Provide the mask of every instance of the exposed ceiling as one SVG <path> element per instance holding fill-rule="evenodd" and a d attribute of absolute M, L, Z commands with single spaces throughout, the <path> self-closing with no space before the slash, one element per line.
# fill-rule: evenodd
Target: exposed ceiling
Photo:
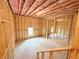
<path fill-rule="evenodd" d="M 58 15 L 69 13 L 75 12 L 79 7 L 79 0 L 9 0 L 10 5 L 14 14 L 26 16 L 30 16 L 35 17 L 44 18 L 48 17 L 46 18 L 52 17 Z"/>

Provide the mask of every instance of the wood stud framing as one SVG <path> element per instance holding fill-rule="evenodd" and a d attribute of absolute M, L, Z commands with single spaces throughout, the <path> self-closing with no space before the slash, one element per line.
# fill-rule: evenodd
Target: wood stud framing
<path fill-rule="evenodd" d="M 39 57 L 35 59 L 40 59 L 38 58 L 42 59 L 45 57 L 44 54 L 44 53 L 49 52 L 49 58 L 47 59 L 53 59 L 54 53 L 57 52 L 62 52 L 66 51 L 69 52 L 67 57 L 69 58 L 67 59 L 70 59 L 70 53 L 71 53 L 75 50 L 73 48 L 67 47 L 63 47 L 61 48 L 57 48 L 45 50 L 39 51 L 38 50 L 37 54 L 40 53 L 41 53 L 42 58 L 40 58 L 40 55 L 37 55 L 37 57 Z"/>
<path fill-rule="evenodd" d="M 24 16 L 32 16 L 32 17 L 38 17 L 38 18 L 51 18 L 49 16 L 52 16 L 53 15 L 54 16 L 54 15 L 58 15 L 59 12 L 59 15 L 60 15 L 60 12 L 61 14 L 67 14 L 68 12 L 71 12 L 71 13 L 75 11 L 78 10 L 79 7 L 79 0 L 40 0 L 40 1 L 39 0 L 27 0 L 25 1 L 25 0 L 20 0 L 20 1 L 19 0 L 9 0 L 10 3 L 13 11 L 14 11 L 14 14 L 18 14 L 19 11 L 20 11 L 20 14 L 19 15 L 24 15 Z M 19 3 L 19 2 L 21 2 Z M 72 9 L 74 9 L 72 10 Z M 73 10 L 75 10 L 73 11 Z M 15 3 L 14 3 L 15 2 Z M 17 6 L 18 5 L 18 6 Z M 19 8 L 19 9 L 18 8 Z"/>
<path fill-rule="evenodd" d="M 14 22 L 13 16 L 8 4 L 5 0 L 0 0 L 0 4 L 1 2 L 0 6 L 3 8 L 0 8 L 0 59 L 13 59 L 13 56 L 14 44 L 15 37 L 14 34 L 15 36 L 14 31 L 14 27 L 13 20 Z"/>

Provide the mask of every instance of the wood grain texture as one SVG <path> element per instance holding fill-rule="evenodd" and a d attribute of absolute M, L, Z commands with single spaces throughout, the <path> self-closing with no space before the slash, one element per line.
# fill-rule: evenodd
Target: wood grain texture
<path fill-rule="evenodd" d="M 1 2 L 0 6 L 3 8 L 0 8 L 0 59 L 13 59 L 13 53 L 14 45 L 15 37 L 14 29 L 14 25 L 13 21 L 14 23 L 13 15 L 9 7 L 8 2 L 4 0 L 0 0 L 0 4 Z"/>
<path fill-rule="evenodd" d="M 41 51 L 37 51 L 37 53 L 44 53 L 49 52 L 49 59 L 53 59 L 53 53 L 57 52 L 61 52 L 64 51 L 62 52 L 66 51 L 69 52 L 67 57 L 69 58 L 67 59 L 70 59 L 70 53 L 71 53 L 75 50 L 73 48 L 69 47 L 62 47 L 60 48 L 56 48 L 45 50 L 42 49 Z M 43 54 L 42 56 L 44 56 Z M 39 57 L 40 57 L 40 56 L 39 55 Z M 41 57 L 41 59 L 42 59 L 42 58 Z"/>
<path fill-rule="evenodd" d="M 49 16 L 55 15 L 60 15 L 58 12 L 62 13 L 62 15 L 69 12 L 71 12 L 72 14 L 73 10 L 71 9 L 74 9 L 74 11 L 78 10 L 79 6 L 79 0 L 39 0 L 41 1 L 37 0 L 19 0 L 21 1 L 17 0 L 9 0 L 10 3 L 14 14 L 18 14 L 19 16 L 18 12 L 20 11 L 20 15 L 27 16 L 29 16 L 41 18 L 51 18 Z M 64 12 L 65 12 L 66 13 L 64 13 Z M 58 13 L 59 14 L 57 14 L 57 13 Z"/>
<path fill-rule="evenodd" d="M 42 36 L 42 31 L 43 23 L 42 22 L 43 20 L 35 18 L 29 17 L 19 16 L 15 16 L 15 20 L 16 28 L 15 26 L 16 31 L 16 35 L 18 42 L 20 40 L 24 40 L 25 39 L 39 36 Z M 33 36 L 28 36 L 28 29 L 29 27 L 33 27 L 34 31 L 33 32 Z"/>
<path fill-rule="evenodd" d="M 75 29 L 74 36 L 72 40 L 72 47 L 73 47 L 78 50 L 79 48 L 79 11 L 78 9 L 77 18 L 76 25 Z M 71 55 L 71 59 L 79 59 L 79 52 L 78 51 L 74 51 Z"/>

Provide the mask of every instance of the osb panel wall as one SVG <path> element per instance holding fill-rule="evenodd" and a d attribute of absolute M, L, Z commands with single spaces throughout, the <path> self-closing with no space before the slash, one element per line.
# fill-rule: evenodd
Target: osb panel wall
<path fill-rule="evenodd" d="M 58 35 L 56 36 L 56 35 L 54 35 L 55 38 L 59 39 L 59 40 L 55 40 L 56 42 L 65 46 L 65 45 L 69 45 L 69 42 L 71 42 L 72 38 L 73 38 L 74 32 L 75 31 L 75 24 L 76 24 L 77 16 L 76 15 L 77 13 L 74 13 L 75 14 L 63 15 L 58 17 L 56 17 L 54 19 L 50 20 L 48 19 L 48 33 L 47 34 L 48 34 L 48 37 L 49 39 L 52 39 L 52 38 L 49 38 L 49 35 L 51 35 L 51 34 L 59 34 L 59 36 Z M 63 34 L 64 39 L 56 38 L 60 36 L 61 38 Z M 51 32 L 51 28 L 53 27 L 54 29 L 53 29 L 55 31 Z M 65 38 L 67 36 L 68 38 Z M 52 36 L 53 37 L 53 36 Z M 54 38 L 53 38 L 54 39 Z"/>
<path fill-rule="evenodd" d="M 51 33 L 51 28 L 54 27 L 54 33 L 62 34 L 69 35 L 71 34 L 68 34 L 73 32 L 70 30 L 74 29 L 75 25 L 74 19 L 75 21 L 77 20 L 73 17 L 76 17 L 75 14 L 71 14 L 73 15 L 66 15 L 58 17 L 57 17 L 53 20 L 48 20 L 48 35 L 52 34 Z M 62 19 L 62 20 L 61 21 L 61 19 Z M 74 23 L 73 24 L 73 22 L 74 22 Z M 73 27 L 72 28 L 72 26 L 73 26 Z"/>
<path fill-rule="evenodd" d="M 0 59 L 13 59 L 13 55 L 14 43 L 15 37 L 14 28 L 13 24 L 14 26 L 13 22 L 14 18 L 13 20 L 13 16 L 8 4 L 6 0 L 0 0 Z"/>
<path fill-rule="evenodd" d="M 59 34 L 66 34 L 66 35 L 69 34 L 69 31 L 71 26 L 71 22 L 73 22 L 71 21 L 72 20 L 72 15 L 61 16 L 61 17 L 56 18 L 56 20 L 58 20 L 58 21 L 56 21 L 56 33 L 59 33 Z M 62 19 L 62 20 L 61 20 Z M 61 21 L 60 20 L 61 20 Z"/>
<path fill-rule="evenodd" d="M 15 18 L 15 22 L 16 36 L 16 41 L 23 40 L 28 38 L 35 37 L 42 36 L 42 30 L 43 24 L 43 20 L 35 18 L 30 17 L 18 16 L 16 14 Z M 33 36 L 28 36 L 28 27 L 33 27 L 34 31 L 33 32 Z"/>
<path fill-rule="evenodd" d="M 72 47 L 76 49 L 76 50 L 71 53 L 70 59 L 79 59 L 79 9 L 77 15 L 74 16 L 78 16 L 74 18 L 77 19 L 76 22 L 75 30 L 71 43 L 72 41 L 71 45 Z"/>
<path fill-rule="evenodd" d="M 72 14 L 70 14 L 58 17 L 57 17 L 50 19 L 46 19 L 48 20 L 43 19 L 43 31 L 42 32 L 43 36 L 46 36 L 46 29 L 48 33 L 47 32 L 48 36 L 51 34 L 58 33 L 58 34 L 70 35 L 72 37 L 74 33 L 75 26 L 76 20 L 77 16 L 76 18 L 76 13 Z M 51 32 L 51 28 L 53 27 L 54 28 L 54 32 Z M 60 21 L 59 19 L 64 19 Z M 48 22 L 48 26 L 47 24 Z M 58 20 L 58 21 L 57 22 L 57 20 Z M 48 27 L 48 28 L 47 29 L 47 27 Z M 60 29 L 60 30 L 59 31 L 59 29 Z M 70 33 L 71 34 L 69 34 L 69 33 Z"/>

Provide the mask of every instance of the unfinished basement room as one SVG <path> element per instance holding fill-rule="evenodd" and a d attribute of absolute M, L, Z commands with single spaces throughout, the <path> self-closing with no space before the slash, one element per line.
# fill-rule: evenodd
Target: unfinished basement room
<path fill-rule="evenodd" d="M 79 0 L 0 0 L 0 59 L 79 59 Z"/>

